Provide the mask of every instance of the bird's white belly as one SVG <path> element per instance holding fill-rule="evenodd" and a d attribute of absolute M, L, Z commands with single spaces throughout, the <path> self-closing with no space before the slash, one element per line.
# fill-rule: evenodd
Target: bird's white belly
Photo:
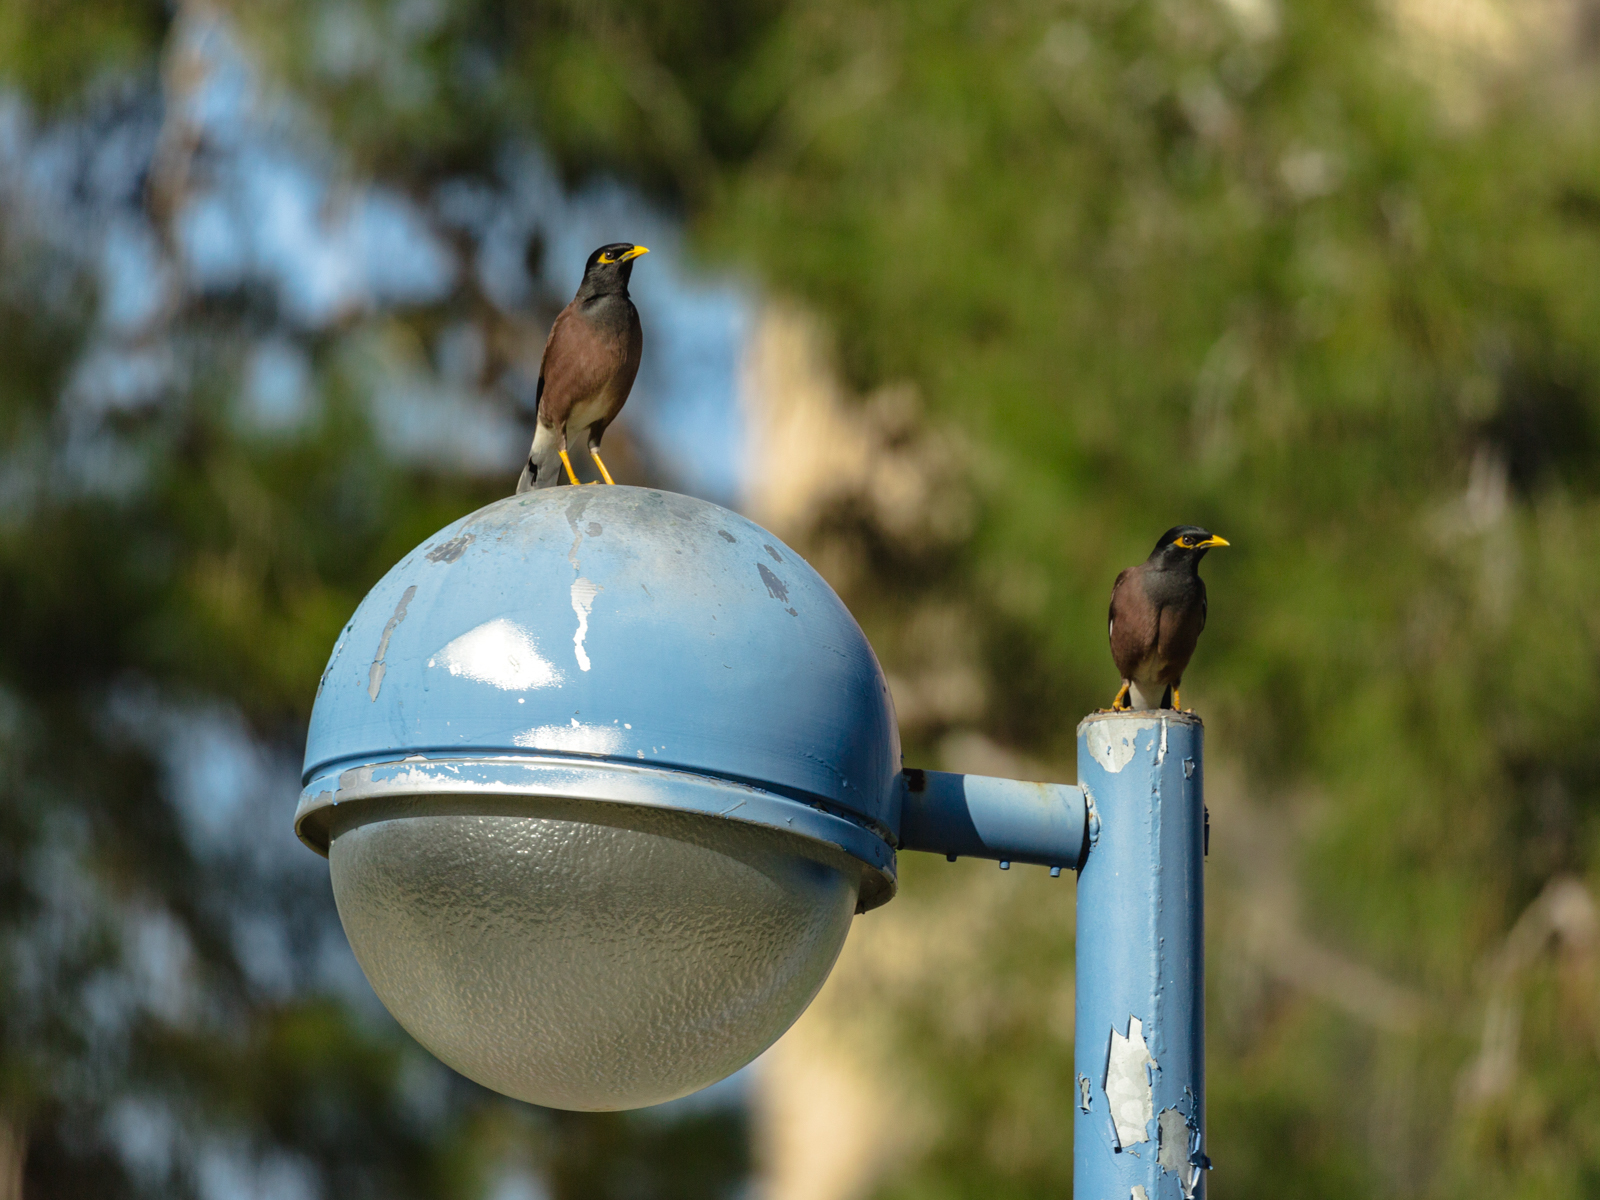
<path fill-rule="evenodd" d="M 570 440 L 575 440 L 578 433 L 588 428 L 604 416 L 607 407 L 605 392 L 602 390 L 574 405 L 569 414 L 566 428 Z"/>

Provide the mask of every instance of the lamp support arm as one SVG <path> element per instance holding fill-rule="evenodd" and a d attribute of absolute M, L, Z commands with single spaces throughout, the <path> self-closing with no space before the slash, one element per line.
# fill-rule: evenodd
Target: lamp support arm
<path fill-rule="evenodd" d="M 1077 870 L 1089 848 L 1091 822 L 1082 790 L 1077 785 L 1027 782 L 985 776 L 909 769 L 901 773 L 903 787 L 898 848 L 943 854 L 950 858 L 972 857 Z"/>

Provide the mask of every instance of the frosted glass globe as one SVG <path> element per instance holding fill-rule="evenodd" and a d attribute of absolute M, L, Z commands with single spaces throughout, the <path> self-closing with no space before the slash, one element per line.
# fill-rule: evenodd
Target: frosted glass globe
<path fill-rule="evenodd" d="M 737 821 L 615 804 L 574 801 L 509 801 L 501 808 L 455 797 L 363 809 L 336 819 L 329 857 L 338 912 L 358 960 L 383 1004 L 416 1039 L 448 1065 L 493 1090 L 540 1105 L 579 1110 L 624 1109 L 660 1103 L 700 1089 L 744 1066 L 780 1036 L 814 998 L 842 947 L 856 906 L 861 868 L 818 843 Z"/>

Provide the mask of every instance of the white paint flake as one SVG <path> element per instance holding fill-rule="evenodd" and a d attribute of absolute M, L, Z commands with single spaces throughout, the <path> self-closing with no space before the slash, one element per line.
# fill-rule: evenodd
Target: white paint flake
<path fill-rule="evenodd" d="M 581 576 L 571 584 L 571 604 L 579 622 L 574 637 L 575 656 L 581 670 L 586 672 L 591 669 L 591 663 L 584 644 L 587 635 L 589 615 L 596 597 L 605 588 Z"/>
<path fill-rule="evenodd" d="M 1156 728 L 1157 722 L 1153 720 L 1097 720 L 1090 724 L 1085 739 L 1091 756 L 1110 773 L 1119 773 L 1132 759 L 1135 753 L 1135 739 L 1138 734 Z"/>
<path fill-rule="evenodd" d="M 489 684 L 510 691 L 525 691 L 562 683 L 562 673 L 540 654 L 536 642 L 527 631 L 506 618 L 498 618 L 478 626 L 447 644 L 428 663 L 428 667 L 447 669 L 451 675 Z"/>
<path fill-rule="evenodd" d="M 1150 1140 L 1147 1127 L 1153 1116 L 1152 1086 L 1148 1068 L 1158 1067 L 1145 1042 L 1140 1019 L 1130 1014 L 1128 1035 L 1124 1036 L 1112 1026 L 1105 1089 L 1119 1145 L 1122 1149 Z"/>

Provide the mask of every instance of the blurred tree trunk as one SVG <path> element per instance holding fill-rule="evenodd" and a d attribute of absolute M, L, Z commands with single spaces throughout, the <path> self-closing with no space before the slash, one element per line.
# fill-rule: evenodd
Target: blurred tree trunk
<path fill-rule="evenodd" d="M 23 1130 L 20 1124 L 4 1116 L 0 1116 L 0 1200 L 22 1200 L 23 1192 L 22 1183 L 26 1144 Z"/>

